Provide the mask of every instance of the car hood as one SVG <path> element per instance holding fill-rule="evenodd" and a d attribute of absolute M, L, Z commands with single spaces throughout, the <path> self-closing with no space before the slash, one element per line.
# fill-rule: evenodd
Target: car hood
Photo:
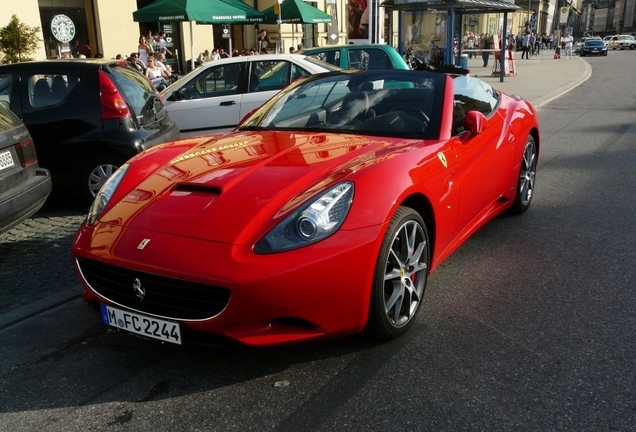
<path fill-rule="evenodd" d="M 169 160 L 159 163 L 143 160 L 133 163 L 124 182 L 136 185 L 100 217 L 101 222 L 189 237 L 234 244 L 249 244 L 269 230 L 293 209 L 327 187 L 387 158 L 387 154 L 397 153 L 413 144 L 413 140 L 371 137 L 343 134 L 280 132 L 238 132 L 208 139 L 175 154 L 175 147 L 167 146 L 149 155 L 155 159 L 169 154 Z"/>

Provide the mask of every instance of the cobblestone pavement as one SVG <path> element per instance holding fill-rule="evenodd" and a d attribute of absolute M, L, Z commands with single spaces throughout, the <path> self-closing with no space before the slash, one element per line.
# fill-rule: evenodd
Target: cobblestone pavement
<path fill-rule="evenodd" d="M 40 211 L 31 218 L 0 236 L 0 314 L 10 311 L 69 289 L 80 291 L 79 282 L 72 265 L 70 250 L 72 240 L 86 213 L 86 205 L 81 205 L 61 197 L 51 196 Z"/>

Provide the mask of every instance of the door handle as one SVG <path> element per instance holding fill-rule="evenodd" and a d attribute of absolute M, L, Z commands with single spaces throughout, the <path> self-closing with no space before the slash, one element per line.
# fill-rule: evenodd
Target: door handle
<path fill-rule="evenodd" d="M 236 104 L 236 102 L 234 101 L 224 101 L 226 102 L 222 102 L 221 101 L 220 106 L 230 106 Z"/>

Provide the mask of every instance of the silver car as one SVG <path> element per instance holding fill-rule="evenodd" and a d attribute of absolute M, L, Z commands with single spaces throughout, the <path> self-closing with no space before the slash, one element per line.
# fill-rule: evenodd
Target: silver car
<path fill-rule="evenodd" d="M 0 91 L 0 234 L 9 230 L 34 214 L 41 208 L 51 191 L 51 178 L 48 171 L 38 167 L 35 147 L 29 131 L 19 119 L 6 107 L 7 101 L 2 99 L 3 95 Z"/>
<path fill-rule="evenodd" d="M 210 61 L 197 68 L 168 87 L 162 92 L 167 110 L 172 120 L 177 124 L 183 136 L 190 136 L 200 134 L 231 131 L 252 110 L 259 107 L 282 89 L 297 79 L 313 74 L 341 70 L 340 68 L 304 55 L 296 54 L 268 54 L 264 55 L 242 56 Z"/>

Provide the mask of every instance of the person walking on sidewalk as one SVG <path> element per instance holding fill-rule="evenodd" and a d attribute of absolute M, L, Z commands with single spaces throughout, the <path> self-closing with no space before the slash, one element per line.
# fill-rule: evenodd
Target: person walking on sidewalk
<path fill-rule="evenodd" d="M 490 49 L 492 48 L 493 44 L 493 40 L 491 36 L 487 33 L 485 33 L 482 37 L 480 42 L 482 50 L 482 53 L 483 67 L 487 67 L 488 65 L 489 58 L 490 54 Z"/>
<path fill-rule="evenodd" d="M 535 54 L 534 47 L 535 47 L 536 37 L 534 33 L 530 33 L 529 36 L 528 44 L 528 48 L 530 55 L 531 56 Z"/>
<path fill-rule="evenodd" d="M 526 60 L 529 59 L 529 43 L 530 35 L 527 33 L 523 35 L 522 42 L 522 54 L 521 59 L 524 59 L 524 55 Z"/>
<path fill-rule="evenodd" d="M 566 58 L 572 59 L 572 55 L 573 37 L 569 34 L 571 33 L 566 33 L 566 37 L 563 37 L 562 42 L 565 46 L 565 54 Z"/>

